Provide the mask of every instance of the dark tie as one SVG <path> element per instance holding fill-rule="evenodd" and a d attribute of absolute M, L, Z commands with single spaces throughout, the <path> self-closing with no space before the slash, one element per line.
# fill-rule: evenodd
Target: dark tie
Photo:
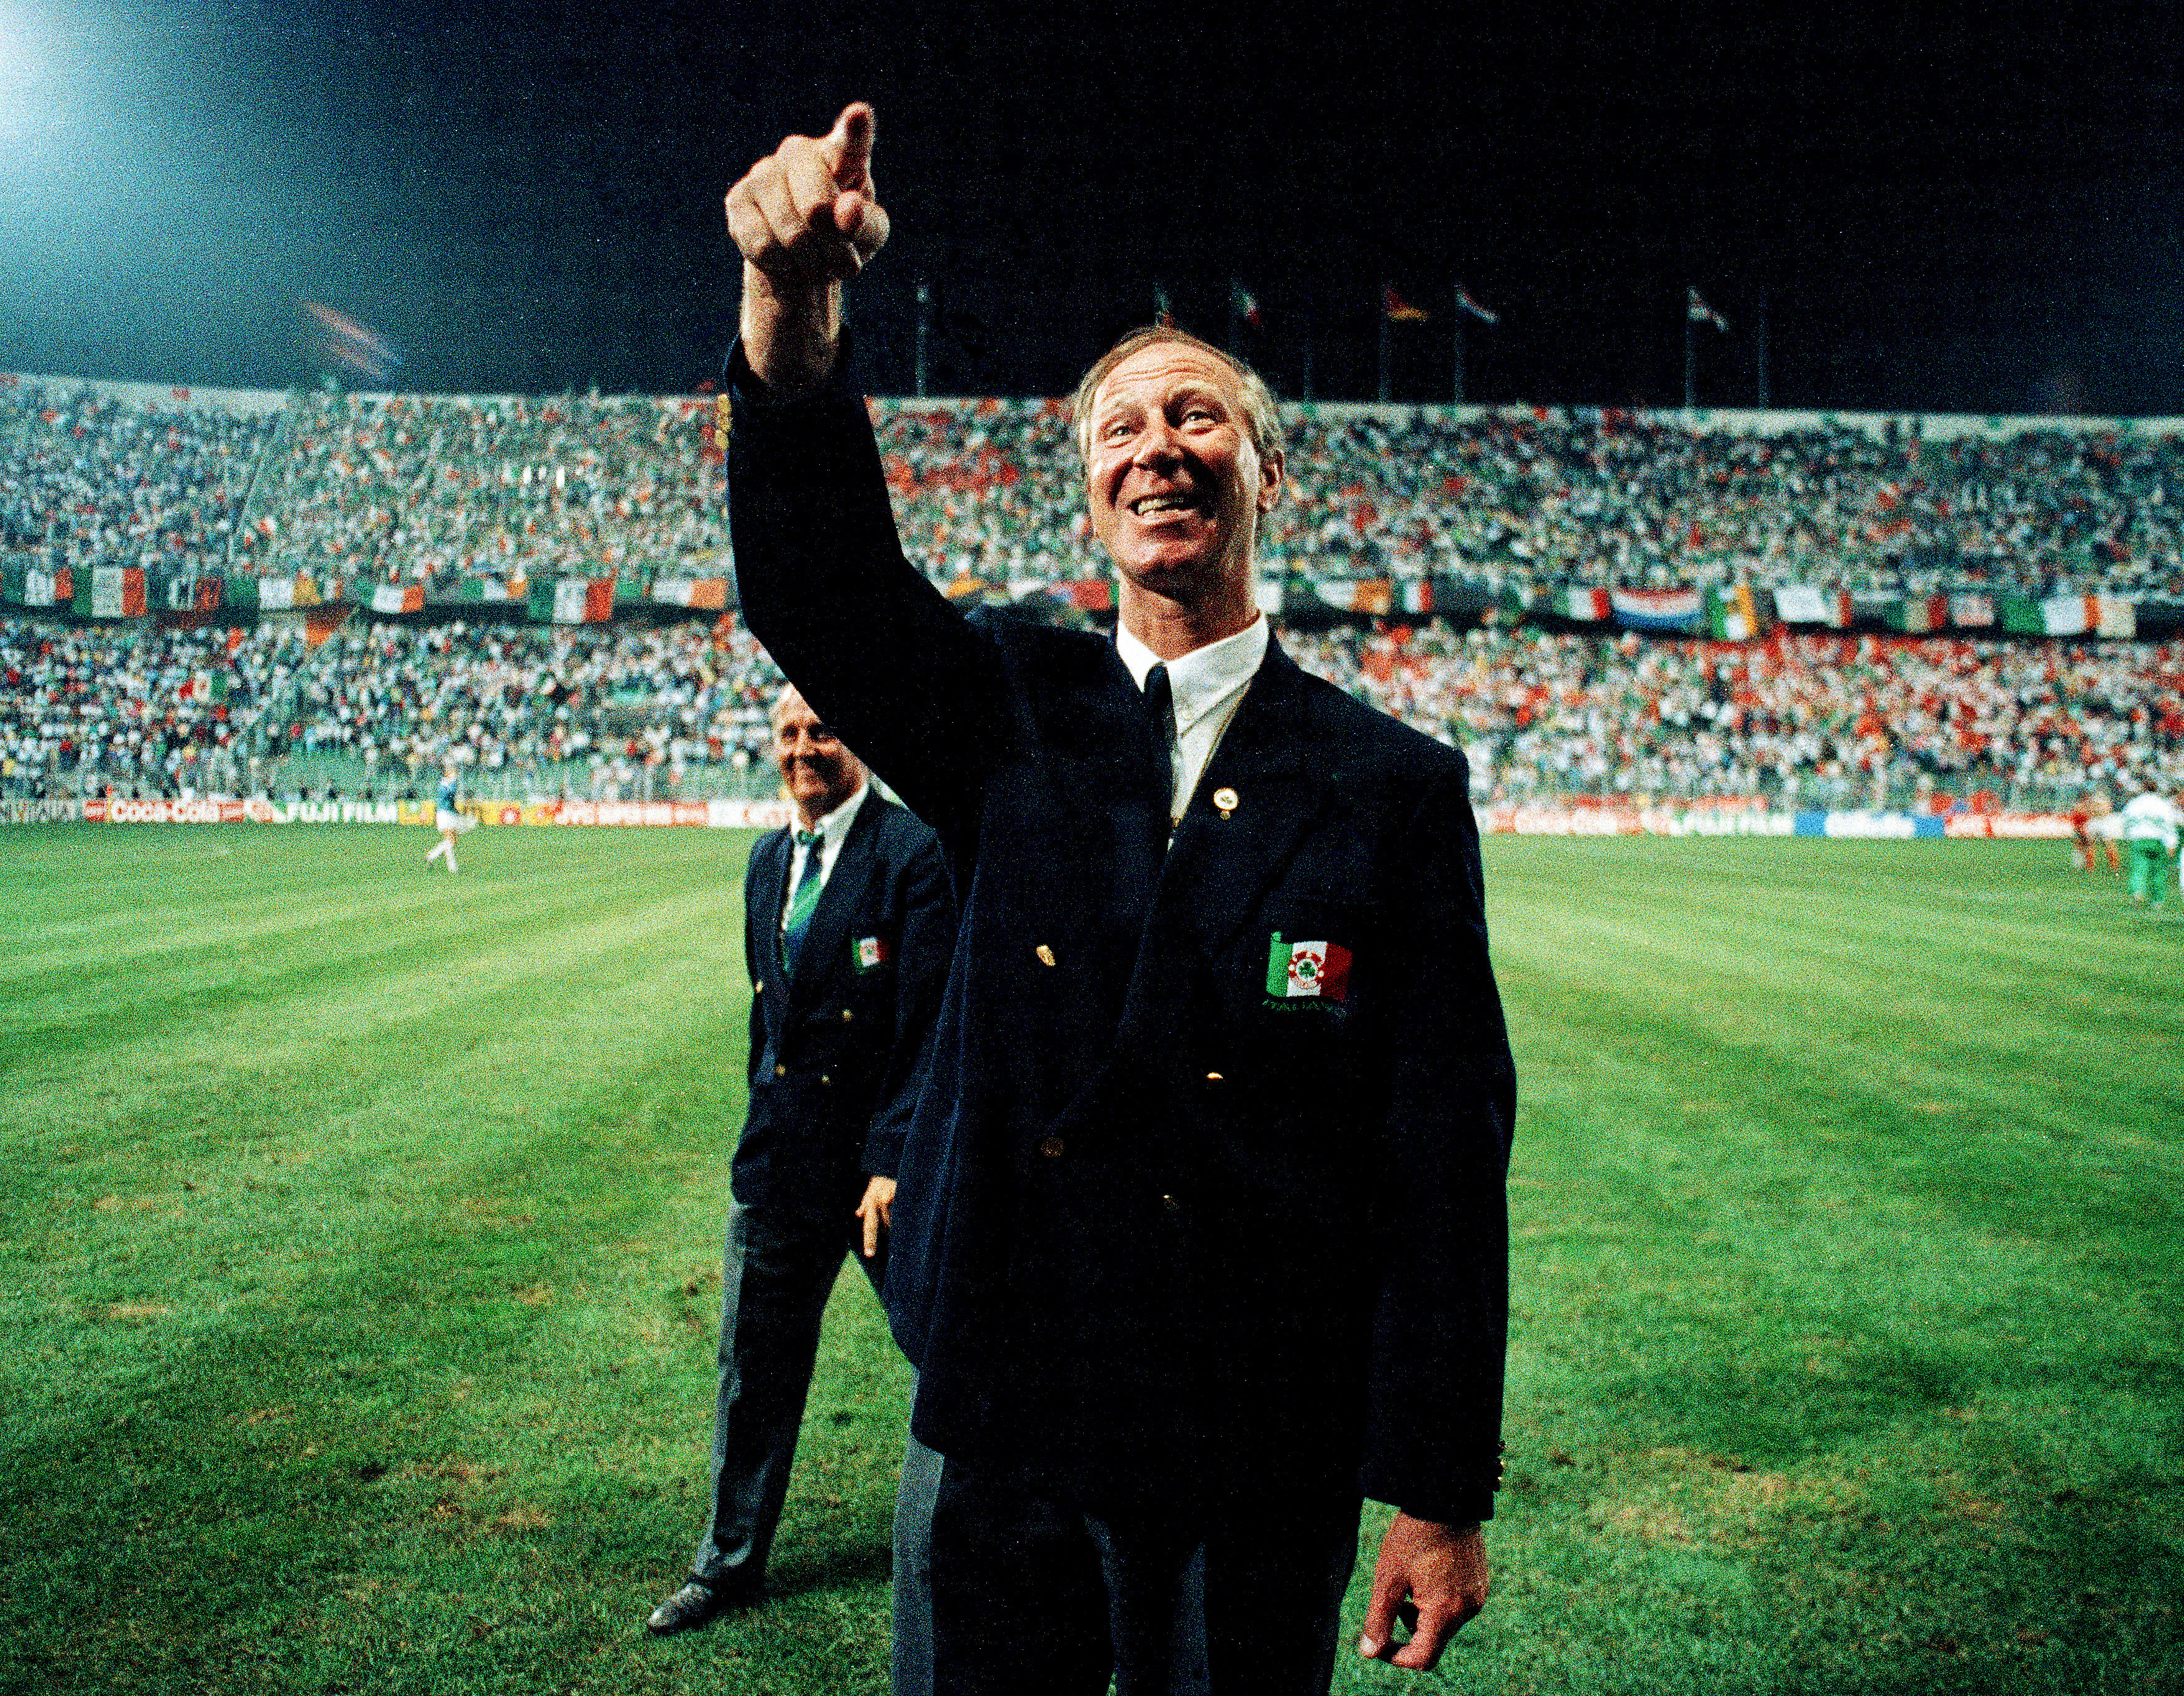
<path fill-rule="evenodd" d="M 1148 758 L 1154 776 L 1157 809 L 1163 822 L 1172 818 L 1174 779 L 1172 754 L 1174 729 L 1171 682 L 1164 664 L 1155 663 L 1146 676 L 1143 694 Z M 1165 847 L 1166 832 L 1164 828 L 1162 842 Z"/>
<path fill-rule="evenodd" d="M 822 837 L 816 833 L 799 830 L 794 832 L 794 842 L 805 850 L 803 870 L 788 905 L 781 935 L 783 964 L 786 972 L 792 980 L 796 970 L 798 954 L 821 895 Z"/>

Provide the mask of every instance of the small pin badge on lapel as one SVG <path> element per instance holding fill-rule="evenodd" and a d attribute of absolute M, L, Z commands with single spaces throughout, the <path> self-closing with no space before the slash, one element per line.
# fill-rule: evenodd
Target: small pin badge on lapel
<path fill-rule="evenodd" d="M 1237 791 L 1232 787 L 1223 787 L 1214 792 L 1212 798 L 1213 804 L 1224 820 L 1230 817 L 1238 806 L 1240 798 Z"/>

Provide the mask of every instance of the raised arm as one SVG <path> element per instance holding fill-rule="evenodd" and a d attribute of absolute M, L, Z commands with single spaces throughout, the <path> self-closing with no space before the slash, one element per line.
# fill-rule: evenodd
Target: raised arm
<path fill-rule="evenodd" d="M 872 106 L 857 102 L 844 108 L 827 136 L 792 136 L 751 169 L 726 196 L 726 223 L 744 260 L 739 332 L 751 370 L 778 400 L 793 400 L 819 390 L 832 373 L 840 347 L 842 284 L 859 273 L 888 239 L 889 219 L 875 197 L 871 164 L 876 119 Z"/>
<path fill-rule="evenodd" d="M 726 470 L 740 600 L 749 626 L 809 701 L 927 822 L 940 831 L 957 859 L 971 851 L 983 782 L 1000 752 L 998 664 L 992 642 L 971 626 L 903 556 L 866 407 L 855 386 L 842 320 L 842 286 L 878 252 L 889 226 L 872 192 L 872 109 L 861 102 L 846 108 L 826 136 L 791 136 L 748 172 L 727 197 L 727 224 L 744 259 L 740 356 L 727 367 L 734 412 Z"/>

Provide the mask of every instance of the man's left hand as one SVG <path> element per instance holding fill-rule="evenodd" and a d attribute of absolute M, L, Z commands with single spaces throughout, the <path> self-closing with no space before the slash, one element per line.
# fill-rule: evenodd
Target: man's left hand
<path fill-rule="evenodd" d="M 872 1176 L 855 1215 L 863 1222 L 862 1254 L 868 1260 L 878 1254 L 882 1229 L 891 1226 L 892 1204 L 896 1193 L 896 1181 L 891 1177 Z"/>
<path fill-rule="evenodd" d="M 1368 1608 L 1357 1647 L 1360 1655 L 1407 1669 L 1432 1670 L 1454 1632 L 1482 1610 L 1489 1591 L 1488 1562 L 1479 1526 L 1450 1526 L 1419 1520 L 1399 1511 L 1381 1543 Z M 1398 1645 L 1393 1636 L 1397 1610 L 1407 1596 L 1415 1604 L 1416 1619 L 1409 1643 Z"/>

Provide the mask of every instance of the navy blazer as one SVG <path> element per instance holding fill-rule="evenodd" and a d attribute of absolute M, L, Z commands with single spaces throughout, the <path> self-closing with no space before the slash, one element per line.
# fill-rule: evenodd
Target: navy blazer
<path fill-rule="evenodd" d="M 1496 1482 L 1507 1304 L 1504 1182 L 1514 1112 L 1513 1068 L 1488 954 L 1478 842 L 1462 755 L 1362 705 L 1271 648 L 1164 853 L 1166 782 L 1150 769 L 1136 689 L 1108 640 L 956 612 L 902 558 L 865 408 L 844 382 L 805 403 L 769 405 L 738 353 L 728 483 L 741 596 L 749 625 L 811 703 L 941 835 L 962 913 L 931 1077 L 903 1154 L 887 1298 L 896 1336 L 922 1371 L 912 1429 L 929 1446 L 1097 1500 L 1349 1487 L 1442 1522 L 1487 1517 Z"/>
<path fill-rule="evenodd" d="M 813 914 L 792 979 L 782 967 L 779 926 L 792 855 L 789 831 L 773 831 L 754 844 L 744 877 L 744 943 L 751 988 L 748 1112 L 733 1165 L 732 1187 L 741 1203 L 846 1220 L 872 1175 L 894 1176 L 920 1086 L 952 946 L 956 911 L 934 834 L 906 811 L 872 792 L 857 809 Z"/>

